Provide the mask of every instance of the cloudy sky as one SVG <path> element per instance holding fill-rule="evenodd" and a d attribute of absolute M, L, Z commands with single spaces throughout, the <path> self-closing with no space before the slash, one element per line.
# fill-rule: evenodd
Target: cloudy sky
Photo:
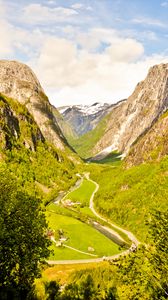
<path fill-rule="evenodd" d="M 57 106 L 69 104 L 89 104 L 97 101 L 106 102 L 114 102 L 127 97 L 131 94 L 136 84 L 145 77 L 150 66 L 163 62 L 168 62 L 168 0 L 162 0 L 78 0 L 36 0 L 0 0 L 0 58 L 18 60 L 27 64 L 34 70 L 51 102 Z"/>

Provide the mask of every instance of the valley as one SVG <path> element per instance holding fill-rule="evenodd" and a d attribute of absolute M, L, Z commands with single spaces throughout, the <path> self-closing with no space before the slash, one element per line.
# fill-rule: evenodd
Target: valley
<path fill-rule="evenodd" d="M 168 106 L 167 89 L 168 65 L 164 64 L 152 67 L 144 81 L 138 84 L 132 95 L 126 100 L 120 101 L 114 105 L 100 104 L 96 103 L 91 106 L 75 106 L 68 110 L 68 116 L 65 121 L 57 109 L 51 105 L 38 80 L 29 67 L 18 62 L 0 61 L 0 202 L 2 209 L 0 217 L 0 252 L 1 256 L 0 267 L 3 283 L 0 287 L 0 297 L 4 294 L 16 293 L 15 299 L 27 299 L 32 291 L 35 299 L 47 299 L 47 286 L 51 293 L 57 289 L 59 295 L 58 299 L 72 300 L 89 288 L 92 295 L 92 300 L 103 300 L 166 299 L 168 270 L 167 269 L 167 244 L 168 154 L 167 139 L 168 127 L 167 110 Z M 80 117 L 85 124 L 75 132 L 68 122 L 73 119 L 74 124 L 80 123 Z M 89 300 L 79 296 L 78 300 Z M 65 270 L 65 278 L 61 278 Z M 20 296 L 23 290 L 24 296 Z"/>
<path fill-rule="evenodd" d="M 98 185 L 89 179 L 87 172 L 82 179 L 79 187 L 69 193 L 60 200 L 60 203 L 54 203 L 47 206 L 47 218 L 49 222 L 49 226 L 55 231 L 57 232 L 57 239 L 58 237 L 58 231 L 63 231 L 62 235 L 67 236 L 61 246 L 58 241 L 53 243 L 59 245 L 56 250 L 52 245 L 54 249 L 54 253 L 51 257 L 52 262 L 56 264 L 58 262 L 53 260 L 55 259 L 60 260 L 66 258 L 66 263 L 68 259 L 72 260 L 77 259 L 79 264 L 79 259 L 84 259 L 88 258 L 86 262 L 101 261 L 105 257 L 108 259 L 112 259 L 112 255 L 116 256 L 115 254 L 122 251 L 117 244 L 124 246 L 128 248 L 128 246 L 121 236 L 112 229 L 104 226 L 109 223 L 104 219 L 104 220 L 97 214 L 93 208 L 93 202 L 94 196 L 98 189 Z M 69 255 L 68 253 L 69 249 L 66 249 L 67 245 L 74 248 Z M 79 254 L 73 251 L 79 252 L 80 251 L 85 252 L 85 256 Z M 89 256 L 95 256 L 95 259 L 89 259 Z M 96 259 L 96 257 L 103 257 L 100 259 Z M 100 222 L 104 221 L 102 226 Z M 88 249 L 90 249 L 90 253 L 88 253 Z M 117 242 L 115 245 L 113 241 Z M 77 232 L 75 229 L 77 227 Z"/>

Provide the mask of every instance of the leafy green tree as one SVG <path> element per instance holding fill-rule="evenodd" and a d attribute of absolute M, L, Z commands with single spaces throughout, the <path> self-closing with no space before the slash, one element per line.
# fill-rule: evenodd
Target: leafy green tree
<path fill-rule="evenodd" d="M 61 300 L 72 300 L 77 299 L 75 300 L 80 300 L 81 298 L 80 299 L 79 285 L 75 283 L 68 283 L 70 284 L 66 285 L 64 290 L 61 296 Z"/>
<path fill-rule="evenodd" d="M 46 300 L 56 300 L 60 299 L 60 288 L 59 283 L 58 283 L 55 281 L 49 281 L 51 282 L 47 282 L 45 285 L 45 291 L 47 295 Z"/>
<path fill-rule="evenodd" d="M 167 299 L 168 297 L 168 210 L 162 212 L 156 209 L 152 215 L 151 220 L 149 224 L 150 229 L 150 233 L 153 239 L 153 254 L 151 257 L 151 264 L 153 265 L 155 273 L 154 272 L 153 280 L 155 284 L 155 288 L 158 299 Z"/>
<path fill-rule="evenodd" d="M 77 283 L 71 283 L 66 286 L 63 292 L 61 300 L 73 300 L 75 299 L 80 300 L 94 300 L 99 299 L 101 298 L 97 298 L 97 292 L 98 292 L 95 286 L 92 276 L 89 274 L 83 279 Z"/>
<path fill-rule="evenodd" d="M 107 292 L 105 299 L 106 300 L 118 300 L 119 299 L 117 295 L 117 291 L 116 287 L 110 287 Z"/>
<path fill-rule="evenodd" d="M 40 263 L 44 261 L 44 259 L 48 257 L 49 253 L 48 247 L 51 242 L 47 239 L 46 232 L 47 226 L 44 214 L 41 208 L 41 204 L 39 200 L 28 195 L 17 188 L 17 182 L 4 167 L 0 167 L 0 205 L 1 209 L 0 218 L 0 299 L 14 299 L 16 294 L 16 299 L 27 299 L 29 293 L 33 285 L 34 279 L 40 275 Z"/>
<path fill-rule="evenodd" d="M 82 281 L 80 285 L 81 297 L 82 300 L 89 300 L 96 299 L 96 290 L 95 288 L 93 279 L 91 275 L 89 274 L 88 274 L 85 279 L 85 280 Z"/>

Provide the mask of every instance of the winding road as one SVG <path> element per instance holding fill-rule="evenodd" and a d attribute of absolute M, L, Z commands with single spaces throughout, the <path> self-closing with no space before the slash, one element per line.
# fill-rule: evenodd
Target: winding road
<path fill-rule="evenodd" d="M 103 221 L 107 223 L 114 228 L 115 228 L 120 231 L 127 235 L 130 241 L 131 240 L 133 245 L 131 246 L 135 245 L 136 247 L 138 246 L 140 242 L 137 239 L 131 232 L 124 229 L 112 223 L 108 220 L 104 218 L 98 213 L 96 211 L 94 208 L 94 201 L 93 203 L 95 193 L 98 191 L 99 187 L 99 185 L 94 181 L 90 179 L 89 174 L 90 173 L 85 173 L 85 178 L 86 176 L 87 180 L 95 184 L 96 187 L 95 190 L 92 195 L 90 199 L 90 204 L 89 206 L 92 211 L 96 217 L 97 217 Z M 111 232 L 117 237 L 123 241 L 124 241 L 119 234 L 118 234 L 113 230 L 107 227 L 104 227 L 108 230 L 107 231 Z"/>
<path fill-rule="evenodd" d="M 94 207 L 94 197 L 99 188 L 99 184 L 91 179 L 90 178 L 90 173 L 85 173 L 85 178 L 89 181 L 95 184 L 95 189 L 92 194 L 90 198 L 89 205 L 89 207 L 95 216 L 101 220 L 107 223 L 114 228 L 115 228 L 121 232 L 123 232 L 132 242 L 132 244 L 130 248 L 118 254 L 112 256 L 97 258 L 88 259 L 72 260 L 50 260 L 46 262 L 49 262 L 47 263 L 52 265 L 57 264 L 77 264 L 92 263 L 96 263 L 101 262 L 107 260 L 108 261 L 114 260 L 122 256 L 124 256 L 128 254 L 132 251 L 137 248 L 137 247 L 140 243 L 137 239 L 131 232 L 124 229 L 112 223 L 108 220 L 103 217 L 98 213 L 96 211 Z M 107 232 L 108 232 L 114 236 L 119 240 L 122 242 L 125 242 L 123 238 L 114 230 L 106 226 L 101 225 L 102 228 Z M 72 250 L 79 251 L 80 253 L 80 251 L 74 248 L 72 248 Z M 65 198 L 64 196 L 62 200 Z M 70 248 L 71 247 L 67 246 L 68 247 Z"/>

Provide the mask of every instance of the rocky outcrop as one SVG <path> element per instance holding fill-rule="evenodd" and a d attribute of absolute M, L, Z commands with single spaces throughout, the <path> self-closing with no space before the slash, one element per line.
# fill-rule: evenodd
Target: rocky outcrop
<path fill-rule="evenodd" d="M 22 146 L 32 151 L 36 151 L 36 148 L 39 142 L 44 143 L 45 140 L 40 130 L 31 115 L 25 107 L 11 99 L 6 98 L 2 95 L 0 95 L 0 147 L 2 151 L 11 150 L 15 147 L 17 149 Z"/>
<path fill-rule="evenodd" d="M 67 122 L 63 116 L 59 111 L 59 109 L 56 109 L 52 104 L 52 111 L 62 132 L 63 134 L 66 138 L 68 140 L 76 137 L 76 135 L 70 124 Z"/>
<path fill-rule="evenodd" d="M 144 135 L 140 137 L 132 147 L 125 161 L 127 167 L 132 167 L 130 166 L 138 165 L 147 161 L 158 160 L 159 160 L 166 155 L 168 155 L 168 114 L 167 112 L 161 116 L 158 120 Z"/>
<path fill-rule="evenodd" d="M 154 66 L 150 69 L 146 79 L 138 84 L 133 93 L 128 99 L 119 106 L 113 109 L 106 127 L 104 134 L 94 147 L 94 154 L 101 153 L 103 150 L 106 154 L 115 149 L 122 153 L 127 154 L 131 146 L 136 140 L 140 136 L 150 129 L 159 117 L 168 107 L 168 64 L 162 64 Z"/>
<path fill-rule="evenodd" d="M 24 104 L 28 110 L 33 116 L 41 131 L 46 140 L 50 142 L 57 148 L 64 150 L 65 145 L 66 141 L 58 125 L 56 118 L 52 112 L 52 108 L 36 76 L 28 66 L 21 63 L 14 61 L 0 60 L 0 92 L 7 96 L 17 100 L 22 104 Z"/>

